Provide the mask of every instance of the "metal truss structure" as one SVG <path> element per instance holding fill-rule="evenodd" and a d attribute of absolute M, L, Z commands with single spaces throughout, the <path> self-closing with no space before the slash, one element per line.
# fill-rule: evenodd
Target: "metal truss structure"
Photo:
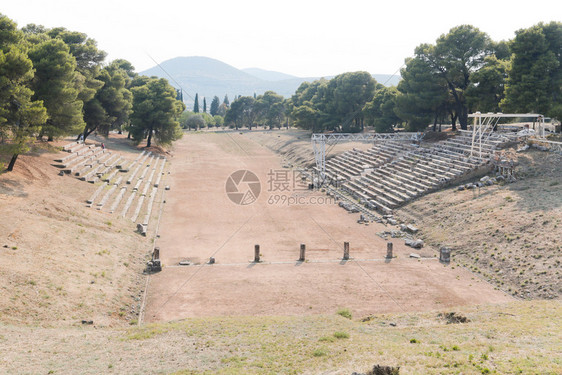
<path fill-rule="evenodd" d="M 326 178 L 325 177 L 326 156 L 327 156 L 326 146 L 332 147 L 340 141 L 356 141 L 371 142 L 388 140 L 405 141 L 420 141 L 424 133 L 404 132 L 398 133 L 340 133 L 322 134 L 318 133 L 312 134 L 311 141 L 315 157 L 316 166 L 322 179 Z"/>
<path fill-rule="evenodd" d="M 479 157 L 482 157 L 482 144 L 485 144 L 491 136 L 496 128 L 500 119 L 503 118 L 532 118 L 534 125 L 536 122 L 535 135 L 543 139 L 545 134 L 544 125 L 544 116 L 539 114 L 516 114 L 488 113 L 484 114 L 477 112 L 473 114 L 469 114 L 468 117 L 474 119 L 472 130 L 472 142 L 470 155 L 473 156 L 477 153 Z"/>

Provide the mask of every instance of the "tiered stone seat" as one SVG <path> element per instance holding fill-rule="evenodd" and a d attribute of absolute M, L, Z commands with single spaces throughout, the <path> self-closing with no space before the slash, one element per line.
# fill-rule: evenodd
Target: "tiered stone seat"
<path fill-rule="evenodd" d="M 444 178 L 453 177 L 456 175 L 449 171 L 443 170 L 442 166 L 438 164 L 434 163 L 429 160 L 425 159 L 421 159 L 417 161 L 410 164 L 414 166 L 415 170 L 423 174 L 426 174 L 432 177 L 437 178 Z"/>
<path fill-rule="evenodd" d="M 165 166 L 166 160 L 167 159 L 163 158 L 161 164 L 159 172 L 158 171 L 156 182 L 154 183 L 154 187 L 159 187 L 161 180 L 161 179 L 163 175 L 163 170 Z"/>
<path fill-rule="evenodd" d="M 99 155 L 101 149 L 97 148 L 94 146 L 88 146 L 81 149 L 77 153 L 73 154 L 73 158 L 65 160 L 64 164 L 62 165 L 64 173 L 73 173 L 81 167 L 81 166 L 86 165 L 90 162 L 96 159 Z"/>
<path fill-rule="evenodd" d="M 361 184 L 367 188 L 366 192 L 371 195 L 373 199 L 377 199 L 381 201 L 386 205 L 390 207 L 395 207 L 399 205 L 410 197 L 405 196 L 401 196 L 401 193 L 391 190 L 389 186 L 384 183 L 373 180 L 366 180 L 362 179 L 357 182 Z"/>
<path fill-rule="evenodd" d="M 76 141 L 69 143 L 64 146 L 63 145 L 63 150 L 66 151 L 70 152 L 69 150 L 76 146 L 76 145 L 81 144 L 80 142 Z"/>
<path fill-rule="evenodd" d="M 491 137 L 492 141 L 482 146 L 482 157 L 475 155 L 470 156 L 470 152 L 472 139 L 470 134 L 463 132 L 460 136 L 436 143 L 429 147 L 423 147 L 392 141 L 376 144 L 371 149 L 364 151 L 355 150 L 349 151 L 332 160 L 327 167 L 327 173 L 339 173 L 344 168 L 355 175 L 355 179 L 348 179 L 342 188 L 356 198 L 363 202 L 366 206 L 387 212 L 413 199 L 450 183 L 462 177 L 488 162 L 488 156 L 503 139 L 499 136 L 495 138 Z M 363 168 L 362 173 L 357 173 L 360 164 L 371 166 L 373 168 Z"/>
<path fill-rule="evenodd" d="M 79 180 L 82 180 L 90 182 L 96 182 L 95 178 L 97 177 L 96 174 L 103 166 L 103 164 L 92 165 L 91 168 L 84 175 L 80 176 Z"/>
<path fill-rule="evenodd" d="M 135 160 L 128 162 L 123 162 L 122 164 L 118 164 L 117 167 L 118 168 L 123 172 L 129 172 L 129 170 L 133 168 L 146 154 L 146 151 L 142 151 L 137 157 Z"/>
<path fill-rule="evenodd" d="M 141 157 L 137 157 L 137 159 L 128 167 L 130 167 L 135 164 L 136 164 L 136 166 L 132 173 L 127 181 L 127 184 L 131 184 L 132 182 L 135 178 L 138 173 L 142 168 L 143 167 L 146 160 L 151 154 L 151 152 L 148 152 Z"/>
<path fill-rule="evenodd" d="M 349 192 L 351 195 L 358 199 L 364 201 L 362 202 L 367 202 L 372 198 L 366 194 L 364 187 L 360 185 L 353 181 L 349 181 L 342 186 L 342 189 Z"/>
<path fill-rule="evenodd" d="M 138 191 L 143 181 L 142 179 L 138 179 L 134 187 L 133 186 L 133 191 Z"/>
<path fill-rule="evenodd" d="M 109 182 L 120 172 L 119 169 L 113 169 L 106 177 L 102 178 L 102 181 Z"/>
<path fill-rule="evenodd" d="M 331 161 L 326 162 L 326 169 L 328 170 L 331 175 L 337 176 L 341 176 L 349 180 L 353 177 L 353 176 L 344 169 L 339 163 L 339 162 L 333 160 L 329 160 Z"/>
<path fill-rule="evenodd" d="M 91 145 L 86 145 L 82 144 L 80 148 L 77 149 L 73 152 L 67 151 L 70 153 L 69 154 L 61 158 L 57 159 L 55 159 L 56 162 L 63 163 L 62 165 L 59 165 L 59 167 L 66 167 L 68 163 L 69 164 L 73 163 L 76 158 L 81 155 L 82 155 L 87 152 L 92 148 L 95 146 Z"/>
<path fill-rule="evenodd" d="M 127 189 L 124 185 L 123 187 L 121 187 L 119 194 L 118 194 L 110 208 L 110 213 L 116 212 L 115 211 L 116 209 L 123 197 Z"/>
<path fill-rule="evenodd" d="M 98 188 L 86 202 L 87 202 L 89 207 L 91 207 L 92 206 L 94 201 L 101 193 L 105 188 L 107 186 L 107 182 L 98 187 Z"/>
<path fill-rule="evenodd" d="M 54 161 L 61 163 L 59 166 L 67 169 L 68 173 L 72 173 L 80 179 L 94 183 L 103 177 L 103 183 L 99 185 L 86 202 L 89 207 L 95 206 L 98 210 L 103 210 L 113 213 L 119 210 L 121 217 L 126 217 L 130 214 L 131 221 L 136 222 L 140 216 L 142 219 L 139 224 L 143 229 L 142 234 L 145 234 L 152 214 L 153 208 L 164 173 L 164 169 L 166 165 L 166 159 L 145 151 L 141 152 L 133 161 L 124 160 L 120 155 L 93 145 L 88 145 L 78 142 L 73 142 L 63 147 L 70 153 Z M 128 188 L 131 184 L 135 185 L 132 189 Z M 125 201 L 128 190 L 130 193 Z M 134 204 L 134 211 L 130 213 Z M 345 168 L 343 165 L 337 168 Z M 121 176 L 119 172 L 125 172 Z"/>
<path fill-rule="evenodd" d="M 413 191 L 407 187 L 405 183 L 397 180 L 391 177 L 387 177 L 383 179 L 379 178 L 376 174 L 368 174 L 361 180 L 368 184 L 372 184 L 376 186 L 384 186 L 384 190 L 390 189 L 392 191 L 403 200 L 407 200 L 415 196 L 418 190 Z M 381 180 L 384 183 L 380 183 Z"/>
<path fill-rule="evenodd" d="M 130 207 L 135 197 L 137 192 L 136 191 L 132 191 L 127 200 L 121 212 L 121 216 L 124 218 L 127 214 Z"/>
<path fill-rule="evenodd" d="M 64 151 L 69 151 L 67 152 L 73 153 L 80 149 L 84 147 L 84 143 L 80 142 L 74 142 L 70 144 L 64 147 L 63 146 Z"/>
<path fill-rule="evenodd" d="M 70 169 L 70 173 L 75 173 L 75 175 L 81 177 L 97 164 L 98 164 L 98 160 L 101 156 L 105 154 L 105 150 L 97 147 L 91 149 L 91 153 L 86 153 L 84 159 Z"/>
<path fill-rule="evenodd" d="M 372 176 L 376 178 L 380 178 L 384 180 L 394 179 L 399 182 L 403 183 L 404 186 L 407 187 L 408 191 L 413 193 L 416 195 L 426 190 L 428 185 L 418 182 L 416 178 L 406 173 L 401 172 L 400 170 L 396 169 L 389 170 L 388 168 L 378 168 L 371 173 Z"/>
<path fill-rule="evenodd" d="M 337 160 L 338 165 L 348 172 L 350 174 L 353 176 L 356 176 L 361 174 L 363 169 L 362 168 L 357 166 L 354 162 L 349 159 L 344 157 Z"/>
<path fill-rule="evenodd" d="M 117 185 L 113 184 L 111 187 L 106 193 L 103 197 L 101 201 L 97 204 L 98 208 L 96 209 L 101 210 L 110 197 L 117 188 Z"/>
<path fill-rule="evenodd" d="M 152 212 L 153 204 L 157 194 L 158 188 L 154 187 L 153 187 L 150 195 L 149 200 L 146 211 L 146 213 L 142 222 L 143 225 L 148 226 Z"/>
<path fill-rule="evenodd" d="M 145 194 L 141 194 L 137 202 L 137 205 L 134 212 L 132 218 L 131 216 L 131 221 L 135 223 L 140 213 L 145 198 Z"/>
<path fill-rule="evenodd" d="M 393 160 L 403 152 L 412 148 L 414 146 L 401 142 L 383 142 L 375 144 L 370 150 L 360 150 L 354 149 L 346 152 L 331 159 L 326 162 L 326 175 L 334 181 L 343 179 L 349 181 L 365 175 L 373 169 L 381 166 Z"/>
<path fill-rule="evenodd" d="M 353 150 L 346 154 L 345 155 L 345 160 L 349 161 L 352 165 L 360 170 L 362 170 L 371 167 L 371 162 L 363 157 L 363 152 L 355 150 Z"/>

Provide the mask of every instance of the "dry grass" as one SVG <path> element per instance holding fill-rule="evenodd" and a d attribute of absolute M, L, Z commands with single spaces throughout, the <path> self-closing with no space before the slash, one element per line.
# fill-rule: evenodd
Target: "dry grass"
<path fill-rule="evenodd" d="M 559 357 L 562 313 L 560 301 L 522 301 L 503 305 L 468 307 L 455 311 L 470 319 L 470 323 L 450 324 L 436 312 L 401 315 L 375 315 L 365 322 L 360 319 L 349 320 L 338 315 L 298 317 L 224 317 L 188 319 L 179 322 L 154 324 L 127 329 L 36 329 L 8 326 L 1 326 L 0 349 L 5 354 L 0 369 L 7 373 L 71 373 L 79 368 L 82 374 L 111 373 L 237 374 L 349 374 L 354 371 L 366 371 L 375 364 L 400 367 L 400 374 L 472 374 L 487 373 L 510 374 L 559 374 L 562 370 L 562 362 Z M 32 341 L 31 352 L 22 348 Z"/>
<path fill-rule="evenodd" d="M 561 258 L 562 208 L 562 156 L 553 153 L 531 150 L 519 155 L 519 165 L 516 170 L 518 182 L 475 190 L 457 191 L 453 188 L 431 194 L 413 202 L 400 210 L 400 216 L 408 220 L 414 220 L 417 226 L 423 229 L 423 237 L 427 244 L 437 249 L 441 246 L 451 246 L 453 250 L 453 262 L 464 266 L 505 291 L 521 298 L 558 298 L 562 296 Z"/>

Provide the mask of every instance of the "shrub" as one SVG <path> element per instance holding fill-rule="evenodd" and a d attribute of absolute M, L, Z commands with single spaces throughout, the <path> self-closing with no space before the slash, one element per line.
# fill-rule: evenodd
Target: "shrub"
<path fill-rule="evenodd" d="M 343 317 L 351 320 L 352 319 L 352 315 L 349 309 L 345 308 L 344 308 L 337 311 L 337 314 Z"/>

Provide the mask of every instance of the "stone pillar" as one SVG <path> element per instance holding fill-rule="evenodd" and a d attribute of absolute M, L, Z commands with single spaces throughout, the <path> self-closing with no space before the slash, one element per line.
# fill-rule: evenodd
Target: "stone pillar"
<path fill-rule="evenodd" d="M 393 258 L 393 243 L 391 242 L 387 242 L 387 251 L 386 258 L 389 259 Z"/>
<path fill-rule="evenodd" d="M 304 262 L 305 260 L 305 244 L 300 244 L 300 252 L 299 261 Z"/>
<path fill-rule="evenodd" d="M 258 244 L 255 245 L 254 254 L 254 262 L 258 263 L 259 261 L 260 263 L 260 245 Z"/>
<path fill-rule="evenodd" d="M 349 260 L 349 242 L 344 242 L 344 249 L 343 260 Z"/>
<path fill-rule="evenodd" d="M 450 256 L 452 249 L 447 247 L 443 247 L 441 248 L 440 249 L 440 259 L 439 257 L 440 262 L 445 263 L 449 263 L 450 261 Z"/>

